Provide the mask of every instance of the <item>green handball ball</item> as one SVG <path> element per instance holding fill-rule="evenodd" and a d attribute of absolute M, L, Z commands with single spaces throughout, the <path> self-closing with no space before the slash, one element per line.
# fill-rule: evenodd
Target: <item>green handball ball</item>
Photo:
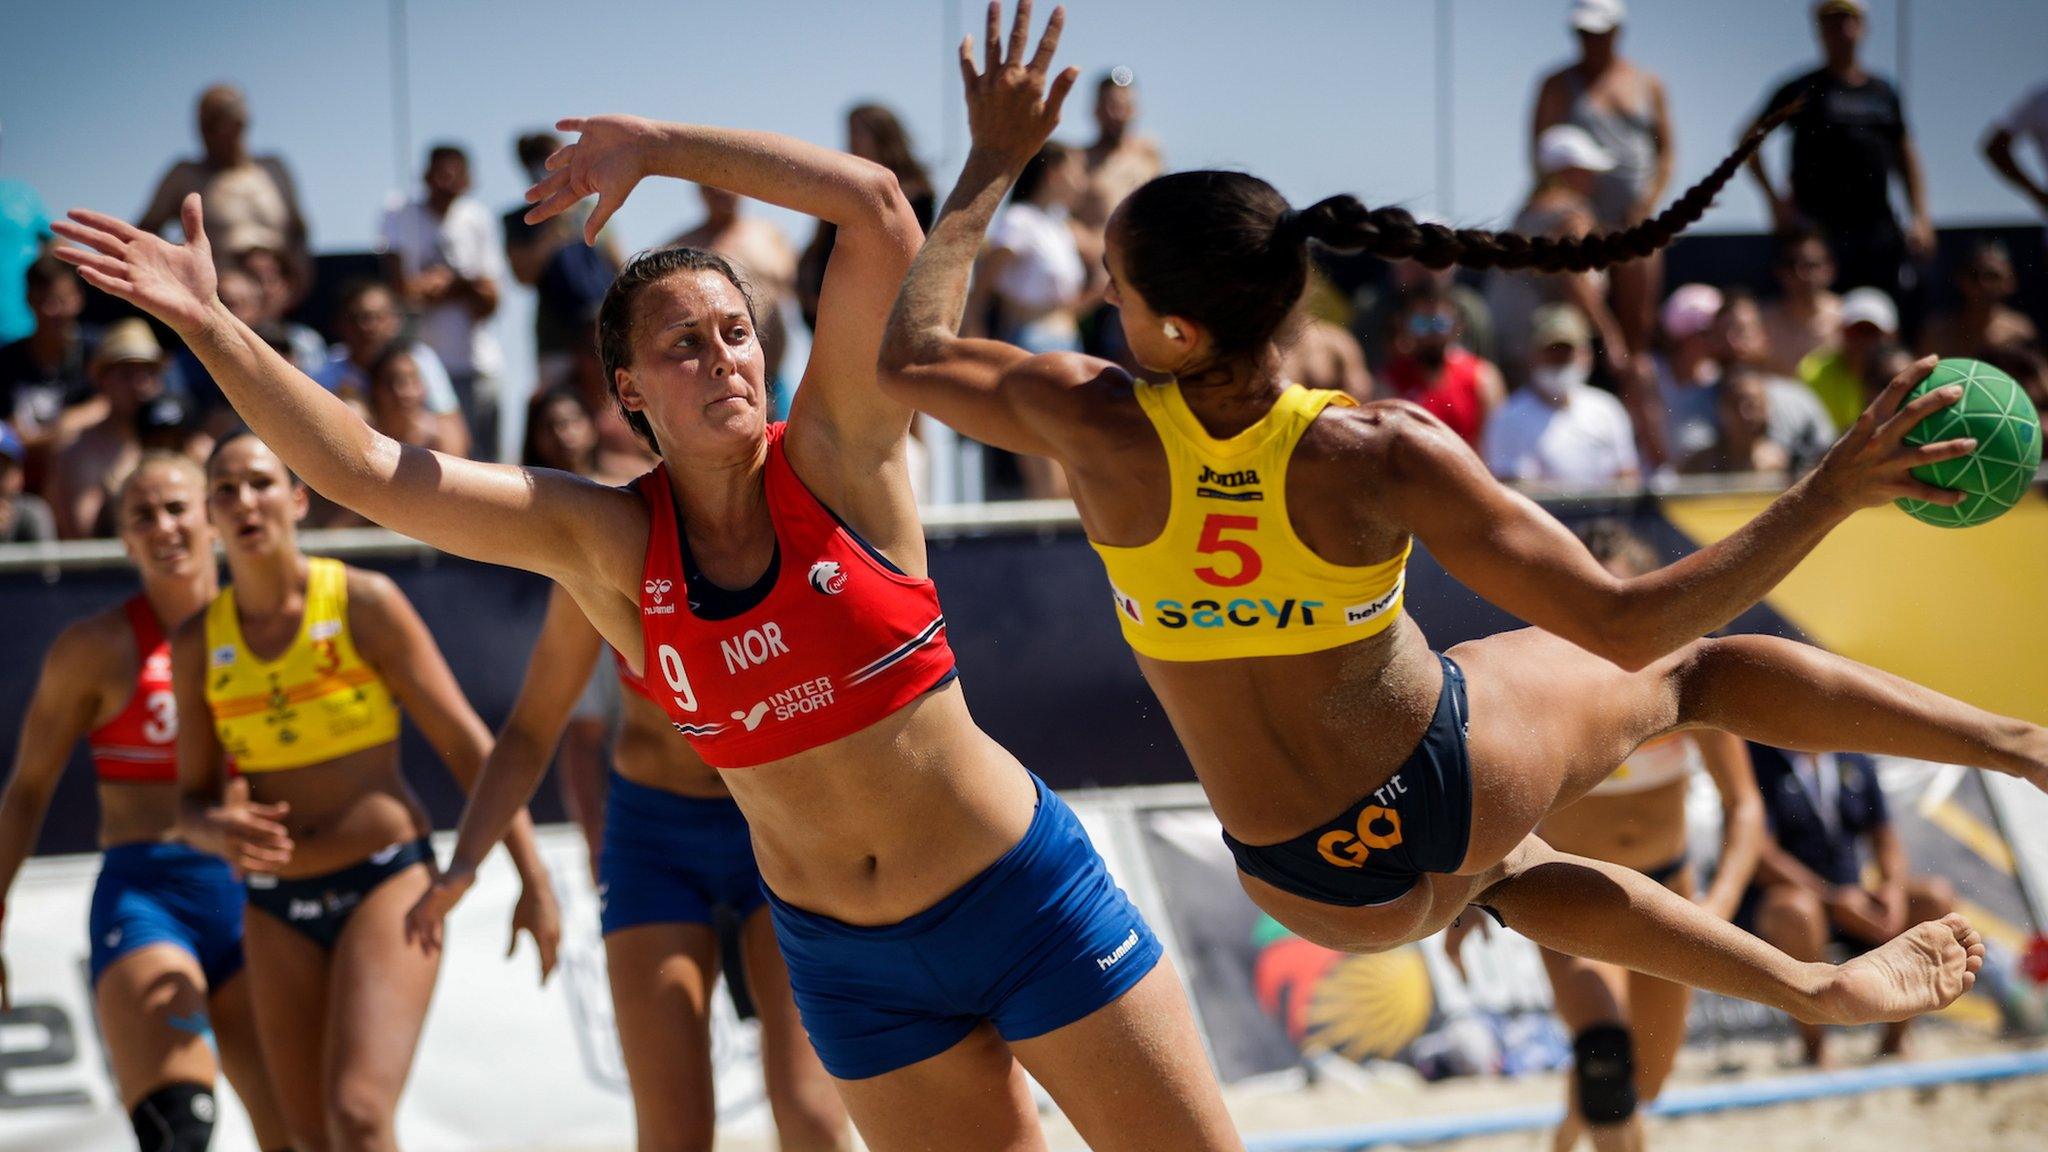
<path fill-rule="evenodd" d="M 2002 515 L 2021 499 L 2034 477 L 2042 459 L 2042 431 L 2035 407 L 2019 385 L 2007 374 L 1984 362 L 1962 358 L 1942 359 L 1928 377 L 1907 396 L 1907 403 L 1927 392 L 1956 382 L 1965 392 L 1955 404 L 1934 413 L 1905 434 L 1907 444 L 1917 445 L 1963 438 L 1976 438 L 1979 448 L 1969 455 L 1912 469 L 1914 477 L 1933 485 L 1969 494 L 1953 507 L 1907 498 L 1897 499 L 1897 506 L 1923 523 L 1957 529 L 1986 523 Z"/>

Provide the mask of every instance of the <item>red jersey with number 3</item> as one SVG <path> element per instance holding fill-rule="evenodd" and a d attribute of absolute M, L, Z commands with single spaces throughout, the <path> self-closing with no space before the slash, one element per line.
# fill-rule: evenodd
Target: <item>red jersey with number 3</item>
<path fill-rule="evenodd" d="M 131 696 L 116 717 L 92 731 L 87 739 L 99 780 L 129 783 L 174 783 L 177 779 L 175 749 L 178 727 L 172 680 L 170 646 L 145 596 L 137 595 L 123 604 L 134 638 L 140 670 Z"/>
<path fill-rule="evenodd" d="M 635 482 L 650 511 L 650 531 L 641 592 L 644 684 L 707 763 L 722 769 L 752 767 L 785 758 L 865 729 L 951 677 L 955 664 L 934 584 L 896 571 L 821 504 L 791 469 L 784 451 L 784 423 L 769 425 L 764 489 L 777 544 L 776 576 L 760 601 L 731 619 L 701 619 L 695 614 L 687 589 L 676 508 L 665 464 Z"/>

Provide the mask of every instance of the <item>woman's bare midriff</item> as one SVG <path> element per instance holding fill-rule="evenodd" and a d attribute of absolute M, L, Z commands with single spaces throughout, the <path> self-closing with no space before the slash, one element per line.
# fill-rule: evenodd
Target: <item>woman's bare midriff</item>
<path fill-rule="evenodd" d="M 180 790 L 176 783 L 148 783 L 103 781 L 97 788 L 100 818 L 98 843 L 103 850 L 125 844 L 163 841 L 173 839 L 180 803 Z"/>
<path fill-rule="evenodd" d="M 793 757 L 758 767 L 723 771 L 722 776 L 749 821 L 756 857 L 768 887 L 786 903 L 855 925 L 878 926 L 897 923 L 931 906 L 983 871 L 1023 838 L 1035 811 L 1035 787 L 1018 761 L 973 724 L 957 682 L 933 691 L 863 731 Z"/>
<path fill-rule="evenodd" d="M 292 860 L 276 874 L 287 879 L 317 876 L 356 864 L 392 844 L 408 842 L 428 833 L 432 827 L 423 806 L 407 784 L 400 769 L 397 741 L 305 767 L 246 775 L 254 802 L 289 804 L 283 821 L 293 842 Z"/>
<path fill-rule="evenodd" d="M 731 793 L 717 771 L 696 756 L 660 706 L 631 690 L 622 690 L 621 727 L 613 748 L 613 762 L 618 775 L 636 784 L 694 798 L 725 798 Z"/>
<path fill-rule="evenodd" d="M 1546 817 L 1536 833 L 1557 850 L 1644 871 L 1668 864 L 1686 851 L 1685 805 L 1688 781 L 1680 779 L 1653 789 L 1610 796 L 1589 795 Z"/>
<path fill-rule="evenodd" d="M 1332 819 L 1393 776 L 1428 729 L 1442 685 L 1442 670 L 1418 627 L 1404 615 L 1382 634 L 1342 647 L 1305 655 L 1177 663 L 1139 657 L 1140 668 L 1161 700 L 1221 823 L 1233 836 L 1251 845 L 1285 842 Z"/>

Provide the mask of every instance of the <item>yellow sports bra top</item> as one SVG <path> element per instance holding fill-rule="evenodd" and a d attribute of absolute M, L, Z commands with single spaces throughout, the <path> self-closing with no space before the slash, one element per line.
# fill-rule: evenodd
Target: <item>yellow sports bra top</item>
<path fill-rule="evenodd" d="M 239 771 L 246 774 L 285 770 L 316 764 L 395 740 L 399 733 L 399 712 L 384 681 L 359 657 L 348 628 L 346 574 L 342 562 L 326 558 L 310 558 L 301 629 L 292 644 L 276 661 L 261 661 L 247 647 L 239 623 L 233 586 L 223 589 L 207 608 L 204 627 L 208 656 L 206 692 L 218 738 Z"/>
<path fill-rule="evenodd" d="M 1361 567 L 1335 565 L 1314 554 L 1294 532 L 1286 512 L 1286 471 L 1294 447 L 1325 406 L 1355 404 L 1347 395 L 1290 385 L 1261 420 L 1225 441 L 1210 437 L 1182 398 L 1178 383 L 1138 384 L 1135 397 L 1157 431 L 1169 462 L 1171 505 L 1165 528 L 1153 541 L 1133 548 L 1093 544 L 1107 571 L 1123 636 L 1135 651 L 1161 661 L 1196 661 L 1304 654 L 1336 647 L 1382 632 L 1399 616 L 1411 544 L 1384 563 Z"/>

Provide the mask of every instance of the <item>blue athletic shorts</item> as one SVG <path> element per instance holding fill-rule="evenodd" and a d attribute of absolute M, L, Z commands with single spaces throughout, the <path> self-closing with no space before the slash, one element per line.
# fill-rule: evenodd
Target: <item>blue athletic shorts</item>
<path fill-rule="evenodd" d="M 763 905 L 765 898 L 746 820 L 730 798 L 694 798 L 639 784 L 614 773 L 610 779 L 599 865 L 600 924 L 603 934 L 650 923 L 714 923 L 721 908 L 740 921 Z"/>
<path fill-rule="evenodd" d="M 829 1073 L 843 1080 L 861 1079 L 886 1073 L 945 1052 L 987 1019 L 1007 1041 L 1030 1039 L 1081 1019 L 1121 997 L 1154 967 L 1162 954 L 1159 942 L 1133 904 L 1116 885 L 1071 809 L 1034 777 L 1038 792 L 1037 810 L 1025 836 L 991 866 L 928 909 L 894 925 L 862 928 L 796 908 L 768 894 L 777 934 L 805 1029 Z"/>
<path fill-rule="evenodd" d="M 163 943 L 175 944 L 198 959 L 209 987 L 217 988 L 243 967 L 243 889 L 224 860 L 179 843 L 141 842 L 106 849 L 89 911 L 90 975 L 95 986 L 102 973 L 117 960 L 143 947 Z"/>

